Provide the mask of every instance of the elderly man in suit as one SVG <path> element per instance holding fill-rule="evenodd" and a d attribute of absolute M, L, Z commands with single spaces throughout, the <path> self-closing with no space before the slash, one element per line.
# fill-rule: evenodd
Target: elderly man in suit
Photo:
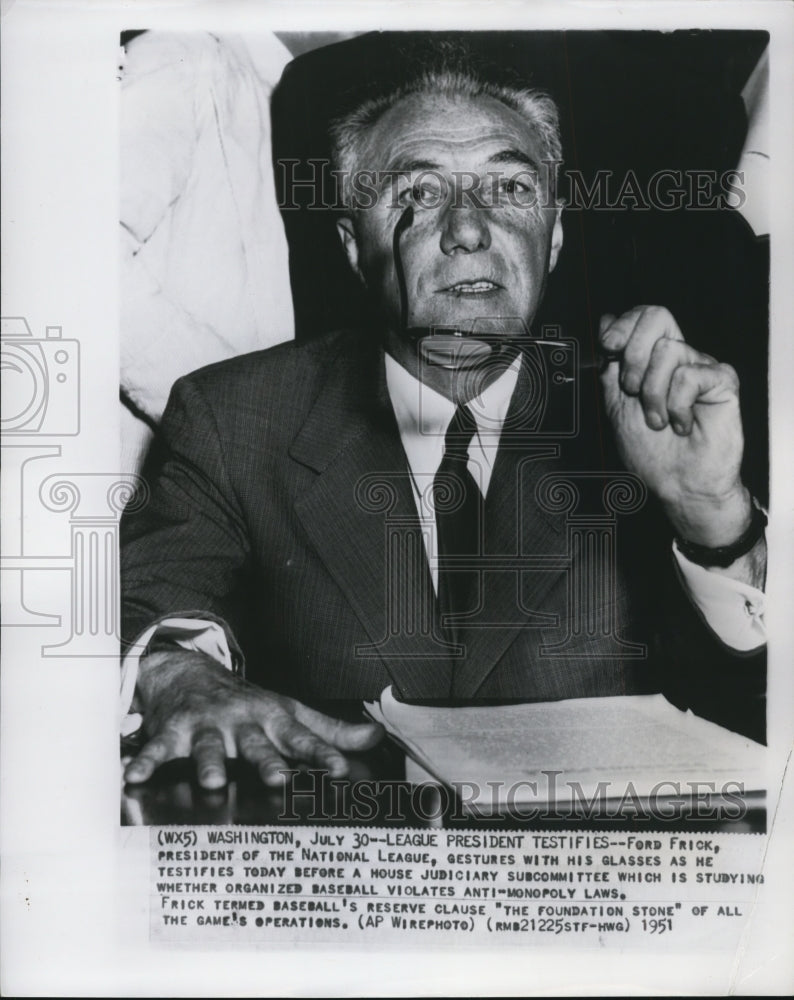
<path fill-rule="evenodd" d="M 541 700 L 665 690 L 678 703 L 756 737 L 763 729 L 763 626 L 757 614 L 765 570 L 764 517 L 740 479 L 742 437 L 736 373 L 687 344 L 670 313 L 644 306 L 600 321 L 602 403 L 629 483 L 650 494 L 677 542 L 646 534 L 641 548 L 603 531 L 595 553 L 570 542 L 568 512 L 551 494 L 568 473 L 602 486 L 610 475 L 602 428 L 584 397 L 575 434 L 560 428 L 545 345 L 531 325 L 564 239 L 550 162 L 561 159 L 556 108 L 548 96 L 483 81 L 468 73 L 432 72 L 359 106 L 334 125 L 336 164 L 344 178 L 347 209 L 338 226 L 347 258 L 376 306 L 378 330 L 332 333 L 304 345 L 289 344 L 212 366 L 177 382 L 163 422 L 160 455 L 150 501 L 123 523 L 124 637 L 130 647 L 125 684 L 147 738 L 126 771 L 127 781 L 145 781 L 165 760 L 192 755 L 203 787 L 222 786 L 227 756 L 242 756 L 255 765 L 266 784 L 279 784 L 286 760 L 301 760 L 345 774 L 345 752 L 368 748 L 382 735 L 376 726 L 345 721 L 312 705 L 375 696 L 389 683 L 407 700 Z"/>

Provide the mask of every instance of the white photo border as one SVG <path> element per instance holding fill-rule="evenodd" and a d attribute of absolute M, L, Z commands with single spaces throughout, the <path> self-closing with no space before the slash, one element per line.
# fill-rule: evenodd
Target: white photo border
<path fill-rule="evenodd" d="M 134 836 L 118 824 L 118 673 L 111 653 L 66 659 L 42 657 L 40 628 L 4 628 L 2 657 L 2 879 L 3 990 L 6 994 L 101 995 L 631 995 L 785 992 L 794 982 L 790 943 L 794 935 L 794 777 L 787 768 L 794 727 L 792 572 L 794 568 L 794 481 L 790 459 L 794 428 L 790 383 L 794 372 L 794 306 L 792 302 L 794 145 L 790 96 L 794 91 L 794 11 L 782 2 L 555 3 L 445 2 L 302 3 L 295 0 L 175 3 L 19 1 L 3 3 L 3 316 L 24 317 L 35 339 L 60 326 L 63 341 L 78 342 L 80 358 L 80 423 L 73 432 L 53 429 L 45 443 L 58 458 L 58 474 L 88 477 L 80 497 L 107 499 L 119 485 L 118 366 L 118 90 L 115 71 L 120 31 L 134 28 L 291 31 L 410 29 L 762 28 L 771 32 L 773 211 L 770 340 L 771 512 L 768 622 L 770 626 L 769 741 L 773 763 L 770 792 L 766 866 L 770 873 L 736 955 L 671 950 L 663 956 L 589 950 L 584 961 L 564 962 L 562 954 L 514 949 L 401 953 L 364 948 L 292 950 L 190 952 L 153 946 L 135 935 L 136 918 L 148 899 L 148 871 L 141 859 L 124 856 L 125 839 Z M 4 552 L 16 508 L 22 523 L 21 546 L 29 536 L 56 561 L 70 552 L 61 517 L 31 518 L 12 476 L 3 471 Z M 36 583 L 57 608 L 64 605 L 67 574 L 42 570 Z"/>

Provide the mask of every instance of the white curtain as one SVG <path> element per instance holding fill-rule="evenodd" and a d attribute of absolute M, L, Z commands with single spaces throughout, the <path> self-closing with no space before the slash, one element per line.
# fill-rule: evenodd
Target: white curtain
<path fill-rule="evenodd" d="M 122 64 L 120 123 L 121 179 L 121 385 L 123 394 L 151 423 L 159 421 L 172 383 L 181 375 L 206 364 L 293 338 L 294 326 L 286 240 L 276 201 L 271 157 L 270 96 L 291 53 L 272 33 L 248 37 L 151 31 L 138 36 L 129 43 Z M 152 434 L 146 422 L 124 407 L 122 459 L 126 471 L 137 471 Z"/>

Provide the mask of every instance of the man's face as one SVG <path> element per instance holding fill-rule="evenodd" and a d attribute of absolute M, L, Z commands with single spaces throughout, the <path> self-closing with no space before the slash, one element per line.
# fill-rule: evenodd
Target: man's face
<path fill-rule="evenodd" d="M 358 210 L 338 227 L 350 262 L 373 295 L 387 326 L 387 346 L 399 359 L 411 349 L 400 341 L 400 291 L 392 253 L 395 226 L 409 203 L 414 206 L 414 222 L 403 234 L 400 245 L 408 302 L 407 326 L 457 326 L 469 330 L 474 320 L 510 320 L 520 319 L 529 328 L 542 297 L 547 274 L 554 267 L 562 242 L 560 213 L 546 189 L 549 168 L 542 165 L 542 146 L 532 127 L 521 115 L 491 97 L 453 100 L 433 95 L 416 95 L 403 99 L 382 116 L 368 134 L 359 166 L 366 186 L 372 186 L 374 173 L 381 181 L 374 204 Z M 515 322 L 506 327 L 515 333 Z"/>

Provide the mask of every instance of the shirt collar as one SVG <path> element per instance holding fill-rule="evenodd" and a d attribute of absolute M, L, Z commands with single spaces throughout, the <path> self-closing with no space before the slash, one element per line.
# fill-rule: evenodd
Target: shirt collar
<path fill-rule="evenodd" d="M 432 388 L 419 380 L 387 353 L 385 360 L 387 387 L 395 414 L 400 434 L 441 435 L 445 433 L 455 411 L 455 404 Z M 485 390 L 467 404 L 477 424 L 478 435 L 500 435 L 516 385 L 521 365 L 520 354 L 501 375 L 487 386 Z"/>

